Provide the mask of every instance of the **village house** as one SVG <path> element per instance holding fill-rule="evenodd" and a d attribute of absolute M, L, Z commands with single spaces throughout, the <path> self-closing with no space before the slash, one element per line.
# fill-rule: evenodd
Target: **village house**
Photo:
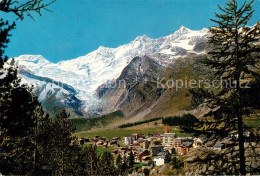
<path fill-rule="evenodd" d="M 225 147 L 233 143 L 233 139 L 229 138 L 225 138 L 223 139 L 216 142 L 217 143 L 210 144 L 208 148 L 211 149 L 213 149 L 219 151 L 223 150 Z"/>
<path fill-rule="evenodd" d="M 150 151 L 149 150 L 145 150 L 143 151 L 139 153 L 138 152 L 138 156 L 140 160 L 140 162 L 142 162 L 141 159 L 145 156 L 146 156 L 150 155 Z"/>
<path fill-rule="evenodd" d="M 183 154 L 187 154 L 192 148 L 193 142 L 183 142 L 180 146 L 181 148 L 180 153 Z"/>
<path fill-rule="evenodd" d="M 144 139 L 140 141 L 140 146 L 142 146 L 144 150 L 149 148 L 150 142 L 148 140 Z"/>
<path fill-rule="evenodd" d="M 100 140 L 96 143 L 98 145 L 96 146 L 100 146 L 103 145 L 105 141 L 104 140 Z"/>
<path fill-rule="evenodd" d="M 144 156 L 141 158 L 141 162 L 144 163 L 148 164 L 148 163 L 151 158 L 150 156 Z"/>
<path fill-rule="evenodd" d="M 150 137 L 154 137 L 159 138 L 160 136 L 160 134 L 158 133 L 149 133 L 148 135 L 148 139 Z"/>
<path fill-rule="evenodd" d="M 90 139 L 87 137 L 85 137 L 81 138 L 85 141 L 83 142 L 90 142 Z"/>
<path fill-rule="evenodd" d="M 118 141 L 113 139 L 114 140 L 109 141 L 109 145 L 117 145 L 118 143 Z"/>
<path fill-rule="evenodd" d="M 94 136 L 94 139 L 93 137 L 92 142 L 96 143 L 97 142 L 99 141 L 99 136 Z"/>
<path fill-rule="evenodd" d="M 81 146 L 82 145 L 84 144 L 84 140 L 80 139 L 79 138 L 78 142 Z"/>
<path fill-rule="evenodd" d="M 204 147 L 207 140 L 205 139 L 207 138 L 194 138 L 193 148 L 196 148 L 194 149 Z"/>
<path fill-rule="evenodd" d="M 154 145 L 156 146 L 151 146 L 150 149 L 152 156 L 157 156 L 161 151 L 162 153 L 164 149 L 163 146 L 159 145 Z"/>
<path fill-rule="evenodd" d="M 176 152 L 181 152 L 181 146 L 182 148 L 181 144 L 183 144 L 185 142 L 193 142 L 194 141 L 193 138 L 189 137 L 177 137 L 179 138 L 175 138 L 174 141 L 173 145 L 175 149 Z"/>
<path fill-rule="evenodd" d="M 164 165 L 165 164 L 169 162 L 170 162 L 171 158 L 171 154 L 167 151 L 168 152 L 160 152 L 157 157 L 156 156 L 153 160 L 154 162 L 154 166 Z"/>
<path fill-rule="evenodd" d="M 118 141 L 122 138 L 118 137 L 113 137 L 112 140 L 114 140 Z"/>
<path fill-rule="evenodd" d="M 166 146 L 168 147 L 164 147 L 164 151 L 168 151 L 170 154 L 174 154 L 175 152 L 175 148 L 172 146 Z"/>
<path fill-rule="evenodd" d="M 223 150 L 224 148 L 224 144 L 219 142 L 217 143 L 213 146 L 208 148 L 213 149 L 219 151 Z"/>

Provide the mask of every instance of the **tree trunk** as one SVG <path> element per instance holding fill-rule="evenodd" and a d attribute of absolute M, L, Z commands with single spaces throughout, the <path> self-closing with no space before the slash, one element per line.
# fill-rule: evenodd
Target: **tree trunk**
<path fill-rule="evenodd" d="M 33 160 L 34 158 L 33 165 L 33 173 L 36 174 L 37 174 L 37 165 L 36 167 L 37 163 L 37 139 L 38 125 L 38 116 L 36 116 L 36 124 L 34 134 L 34 141 L 35 139 L 34 144 L 34 154 L 33 158 L 34 156 Z"/>
<path fill-rule="evenodd" d="M 240 174 L 242 175 L 246 175 L 245 156 L 244 140 L 243 130 L 244 132 L 243 127 L 242 117 L 240 116 L 238 119 L 238 128 L 239 144 L 239 150 L 240 166 Z"/>

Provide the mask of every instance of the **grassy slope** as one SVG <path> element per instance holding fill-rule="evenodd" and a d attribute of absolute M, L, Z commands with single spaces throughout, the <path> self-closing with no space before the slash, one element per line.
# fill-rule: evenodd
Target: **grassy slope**
<path fill-rule="evenodd" d="M 151 113 L 145 116 L 145 120 L 146 119 L 157 117 L 179 115 L 183 113 L 183 112 L 187 110 L 191 110 L 191 96 L 188 96 L 190 87 L 188 86 L 183 86 L 183 88 L 177 89 L 177 92 L 175 87 L 172 89 L 166 89 L 166 92 L 160 98 L 157 102 L 157 105 L 153 108 Z M 184 59 L 177 60 L 175 66 L 173 69 L 173 71 L 169 69 L 170 73 L 165 77 L 167 77 L 175 82 L 177 80 L 182 80 L 185 85 L 185 80 L 187 83 L 191 80 L 195 80 L 202 79 L 199 77 L 206 75 L 201 74 L 201 70 L 197 63 L 196 59 L 192 58 L 182 58 Z"/>
<path fill-rule="evenodd" d="M 118 111 L 105 115 L 95 118 L 87 118 L 89 119 L 83 118 L 77 118 L 71 119 L 71 121 L 73 125 L 76 129 L 76 132 L 81 131 L 88 131 L 93 129 L 94 128 L 103 128 L 110 124 L 111 124 L 115 121 L 117 121 L 123 119 L 124 116 L 122 112 L 121 111 Z"/>
<path fill-rule="evenodd" d="M 76 136 L 81 137 L 87 137 L 92 138 L 96 135 L 110 139 L 113 137 L 121 137 L 121 138 L 125 136 L 131 135 L 135 133 L 142 133 L 148 135 L 146 134 L 153 133 L 158 133 L 162 134 L 164 131 L 164 126 L 165 125 L 161 124 L 161 120 L 159 120 L 157 121 L 157 125 L 155 125 L 155 122 L 150 122 L 145 124 L 140 125 L 126 128 L 120 129 L 112 129 L 104 130 L 100 129 L 96 131 L 83 131 L 75 133 Z M 189 134 L 181 133 L 180 130 L 179 130 L 175 128 L 170 128 L 170 132 L 176 133 L 179 136 L 192 136 Z"/>
<path fill-rule="evenodd" d="M 125 136 L 131 135 L 135 133 L 143 133 L 147 135 L 147 134 L 152 133 L 158 133 L 162 134 L 164 130 L 164 126 L 165 125 L 161 124 L 161 120 L 159 120 L 157 121 L 157 125 L 155 125 L 155 122 L 150 122 L 145 124 L 135 126 L 121 129 L 110 129 L 104 130 L 100 129 L 96 131 L 82 131 L 75 133 L 76 136 L 81 137 L 87 137 L 92 138 L 96 135 L 110 139 L 113 137 L 121 137 L 121 138 Z M 244 122 L 248 125 L 252 127 L 260 127 L 260 119 L 245 119 Z M 181 133 L 179 129 L 171 127 L 170 130 L 170 132 L 176 133 L 178 137 L 192 136 L 191 134 Z"/>
<path fill-rule="evenodd" d="M 163 133 L 163 127 L 150 127 L 152 128 L 136 129 L 129 128 L 123 129 L 112 129 L 103 131 L 89 132 L 86 131 L 75 133 L 76 136 L 81 137 L 87 137 L 92 138 L 96 135 L 104 137 L 111 139 L 113 137 L 122 137 L 134 134 L 135 133 L 143 133 L 147 135 L 149 133 Z M 190 135 L 183 133 L 182 133 L 178 130 L 171 130 L 171 132 L 173 132 L 177 134 L 179 136 L 190 136 Z"/>

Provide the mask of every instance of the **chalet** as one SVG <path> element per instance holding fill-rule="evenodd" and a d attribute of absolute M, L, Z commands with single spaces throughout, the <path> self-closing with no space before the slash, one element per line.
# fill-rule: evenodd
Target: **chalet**
<path fill-rule="evenodd" d="M 150 156 L 143 156 L 141 159 L 142 164 L 143 163 L 147 163 L 148 165 L 148 163 L 151 158 Z"/>
<path fill-rule="evenodd" d="M 104 141 L 103 140 L 99 140 L 97 143 L 98 147 L 99 146 L 104 144 Z"/>
<path fill-rule="evenodd" d="M 118 150 L 115 150 L 111 151 L 112 154 L 117 155 L 119 153 Z"/>
<path fill-rule="evenodd" d="M 223 150 L 225 146 L 224 143 L 218 142 L 215 144 L 214 145 L 214 146 L 208 148 L 213 149 L 219 151 Z"/>
<path fill-rule="evenodd" d="M 162 153 L 164 149 L 163 146 L 159 145 L 154 145 L 156 146 L 151 146 L 150 149 L 152 156 L 157 156 L 161 151 Z"/>
<path fill-rule="evenodd" d="M 154 163 L 154 166 L 164 165 L 165 164 L 169 162 L 170 162 L 171 158 L 171 154 L 168 152 L 160 152 L 158 155 L 158 156 L 153 159 Z"/>
<path fill-rule="evenodd" d="M 141 139 L 140 144 L 143 148 L 144 150 L 149 148 L 150 142 L 147 140 L 142 140 Z"/>
<path fill-rule="evenodd" d="M 118 143 L 118 141 L 113 139 L 109 142 L 109 145 L 117 145 Z"/>
<path fill-rule="evenodd" d="M 81 146 L 82 145 L 84 144 L 84 140 L 83 139 L 79 139 L 78 142 Z"/>
<path fill-rule="evenodd" d="M 193 148 L 200 148 L 205 146 L 207 139 L 205 138 L 196 138 L 194 139 Z"/>
<path fill-rule="evenodd" d="M 193 143 L 194 142 L 183 142 L 180 146 L 181 148 L 180 153 L 182 154 L 186 154 L 192 149 Z"/>
<path fill-rule="evenodd" d="M 97 142 L 99 141 L 99 136 L 95 136 L 92 140 L 92 142 L 96 143 Z"/>
<path fill-rule="evenodd" d="M 101 137 L 100 139 L 104 141 L 106 141 L 106 137 Z"/>
<path fill-rule="evenodd" d="M 83 142 L 90 142 L 90 139 L 87 137 L 82 137 L 81 139 L 85 141 Z"/>
<path fill-rule="evenodd" d="M 175 152 L 175 148 L 171 146 L 167 146 L 169 147 L 164 147 L 164 151 L 168 151 L 170 154 L 174 154 Z"/>
<path fill-rule="evenodd" d="M 145 156 L 150 155 L 150 151 L 149 150 L 145 150 L 141 152 L 139 152 L 138 156 L 139 154 L 140 161 L 142 157 L 143 158 Z"/>
<path fill-rule="evenodd" d="M 118 141 L 122 138 L 118 137 L 113 137 L 112 140 L 114 140 Z"/>
<path fill-rule="evenodd" d="M 193 142 L 194 141 L 193 138 L 189 137 L 177 137 L 179 138 L 175 138 L 173 145 L 175 149 L 176 152 L 181 152 L 181 144 L 183 144 L 185 142 Z"/>

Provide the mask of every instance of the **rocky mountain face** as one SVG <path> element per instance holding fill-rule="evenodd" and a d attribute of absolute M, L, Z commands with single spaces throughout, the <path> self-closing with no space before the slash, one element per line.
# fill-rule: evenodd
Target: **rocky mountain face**
<path fill-rule="evenodd" d="M 157 76 L 162 77 L 167 73 L 167 68 L 160 65 L 148 56 L 142 57 L 136 57 L 125 67 L 120 76 L 116 81 L 105 84 L 99 87 L 97 91 L 98 94 L 103 103 L 102 104 L 103 113 L 113 112 L 114 111 L 121 110 L 127 115 L 133 115 L 139 112 L 137 110 L 143 110 L 147 108 L 159 98 L 161 94 L 164 90 L 156 87 Z"/>
<path fill-rule="evenodd" d="M 202 54 L 192 55 L 180 58 L 170 67 L 165 67 L 159 64 L 148 56 L 139 57 L 135 57 L 123 71 L 119 78 L 115 82 L 110 82 L 101 86 L 97 90 L 97 94 L 102 102 L 102 113 L 106 114 L 107 113 L 120 110 L 128 117 L 136 118 L 137 120 L 163 116 L 170 116 L 185 113 L 196 113 L 198 110 L 203 111 L 203 109 L 198 109 L 193 111 L 194 106 L 192 104 L 190 95 L 188 96 L 190 87 L 184 85 L 191 80 L 202 80 L 205 76 L 199 62 L 206 55 Z M 177 81 L 183 81 L 182 83 Z M 203 114 L 201 111 L 199 114 Z"/>
<path fill-rule="evenodd" d="M 181 66 L 193 63 L 194 58 L 200 57 L 205 53 L 207 32 L 209 30 L 205 29 L 194 31 L 181 26 L 179 30 L 167 36 L 156 39 L 152 39 L 144 35 L 138 37 L 130 43 L 114 48 L 108 48 L 101 46 L 96 50 L 84 56 L 78 58 L 57 63 L 52 63 L 41 56 L 29 55 L 25 55 L 15 58 L 15 63 L 19 68 L 19 74 L 24 82 L 33 86 L 35 91 L 44 107 L 47 111 L 54 112 L 60 108 L 66 107 L 76 114 L 84 116 L 109 113 L 117 110 L 121 110 L 128 116 L 138 116 L 143 117 L 149 115 L 154 111 L 159 112 L 156 108 L 161 106 L 167 100 L 171 101 L 168 96 L 172 92 L 168 89 L 158 88 L 156 80 L 164 77 L 169 78 L 174 74 L 177 74 L 176 70 Z M 189 68 L 191 72 L 193 68 Z M 182 73 L 178 73 L 180 77 Z"/>

